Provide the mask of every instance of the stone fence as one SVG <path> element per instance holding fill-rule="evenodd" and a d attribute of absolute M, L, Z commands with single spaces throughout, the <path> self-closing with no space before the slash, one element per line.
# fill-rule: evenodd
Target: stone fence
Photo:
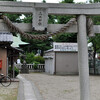
<path fill-rule="evenodd" d="M 35 67 L 34 69 L 34 64 L 26 64 L 26 66 L 29 70 L 29 72 L 45 72 L 45 64 L 38 64 L 36 69 Z M 19 68 L 20 70 L 23 64 L 15 64 L 15 66 Z"/>

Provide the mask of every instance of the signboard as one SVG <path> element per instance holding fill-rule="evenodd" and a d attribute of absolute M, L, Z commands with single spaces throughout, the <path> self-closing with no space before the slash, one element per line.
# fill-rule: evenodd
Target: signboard
<path fill-rule="evenodd" d="M 33 21 L 33 30 L 40 31 L 46 31 L 47 27 L 48 17 L 48 12 L 46 8 L 34 8 Z"/>
<path fill-rule="evenodd" d="M 53 45 L 54 52 L 55 51 L 78 51 L 78 47 L 77 43 L 58 43 L 54 42 Z"/>

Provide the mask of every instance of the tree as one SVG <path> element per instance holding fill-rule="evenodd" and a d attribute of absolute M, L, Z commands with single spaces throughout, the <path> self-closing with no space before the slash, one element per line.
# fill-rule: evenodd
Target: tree
<path fill-rule="evenodd" d="M 51 45 L 52 39 L 48 38 L 47 40 L 40 40 L 32 39 L 34 40 L 28 39 L 24 39 L 26 38 L 22 37 L 22 40 L 26 42 L 30 43 L 28 47 L 26 46 L 27 47 L 23 47 L 24 51 L 29 52 L 34 52 L 36 54 L 38 50 L 41 50 L 41 56 L 43 56 L 44 51 L 49 50 L 47 49 L 51 49 Z M 34 34 L 34 33 L 33 32 L 33 34 Z"/>
<path fill-rule="evenodd" d="M 37 50 L 41 50 L 41 55 L 43 55 L 43 53 L 46 49 L 47 50 L 51 48 L 51 43 L 52 39 L 50 39 L 50 38 L 44 41 L 40 40 L 34 40 L 36 39 L 32 40 L 26 39 L 23 37 L 21 37 L 22 40 L 26 42 L 29 42 L 30 44 L 28 47 L 26 46 L 22 48 L 27 52 L 32 52 L 37 53 Z M 8 16 L 9 19 L 13 22 L 17 22 L 18 23 L 22 22 L 27 23 L 32 23 L 32 15 L 30 14 L 25 14 L 24 17 L 25 15 L 24 19 L 20 19 L 21 14 L 6 14 L 4 15 Z M 30 34 L 42 34 L 38 32 L 30 32 L 32 33 L 27 33 Z M 43 2 L 45 2 L 47 1 L 43 0 Z"/>
<path fill-rule="evenodd" d="M 30 64 L 31 62 L 31 65 L 34 61 L 34 53 L 30 52 L 32 53 L 26 53 L 26 63 Z"/>
<path fill-rule="evenodd" d="M 78 35 L 74 34 L 69 33 L 71 34 L 67 33 L 64 33 L 57 35 L 53 37 L 53 40 L 56 42 L 77 42 L 77 36 Z M 57 23 L 60 24 L 65 24 L 72 18 L 76 16 L 69 16 L 65 15 L 61 16 L 60 15 L 58 16 L 52 17 L 56 19 L 57 19 Z M 74 1 L 72 0 L 64 0 L 59 3 L 74 3 Z M 54 22 L 54 21 L 53 20 L 53 22 Z"/>
<path fill-rule="evenodd" d="M 46 3 L 46 1 L 44 0 L 41 2 Z"/>
<path fill-rule="evenodd" d="M 23 49 L 28 52 L 34 52 L 36 54 L 38 50 L 41 50 L 41 54 L 43 57 L 43 53 L 46 49 L 47 50 L 51 48 L 51 44 L 52 40 L 53 39 L 49 38 L 46 40 L 39 40 L 33 39 L 35 40 L 26 39 L 23 37 L 22 36 L 22 40 L 31 44 L 27 47 L 24 47 Z M 21 20 L 25 23 L 32 23 L 32 15 L 30 14 L 31 15 L 27 14 L 29 15 L 25 14 L 25 16 L 23 20 Z M 40 32 L 32 32 L 27 34 L 37 34 L 35 35 L 39 34 L 43 34 Z M 41 2 L 46 3 L 46 0 L 44 0 Z M 33 15 L 33 17 L 34 17 L 34 16 Z"/>
<path fill-rule="evenodd" d="M 76 43 L 77 41 L 77 34 L 67 33 L 62 33 L 64 34 L 60 34 L 58 35 L 53 37 L 53 40 L 56 42 L 72 42 Z"/>
<path fill-rule="evenodd" d="M 20 23 L 21 21 L 20 16 L 22 15 L 20 14 L 10 14 L 6 13 L 3 15 L 5 15 L 13 22 L 15 22 Z M 18 1 L 16 0 L 0 0 L 1 1 Z"/>
<path fill-rule="evenodd" d="M 57 19 L 59 24 L 66 24 L 70 19 L 71 18 L 74 16 L 69 16 L 63 15 L 65 16 L 58 16 Z M 64 0 L 59 3 L 74 3 L 74 1 L 72 0 Z"/>
<path fill-rule="evenodd" d="M 92 44 L 93 50 L 93 64 L 94 70 L 94 74 L 96 74 L 96 61 L 95 57 L 97 52 L 100 52 L 100 35 L 99 34 L 95 34 L 95 37 L 93 37 L 89 38 L 89 42 L 92 42 L 93 46 Z M 93 22 L 95 25 L 99 25 L 100 23 L 100 16 L 89 16 L 92 18 Z M 100 2 L 100 0 L 93 0 L 95 1 L 90 0 L 90 3 L 96 3 Z"/>
<path fill-rule="evenodd" d="M 94 3 L 99 3 L 100 1 L 100 0 L 94 0 Z"/>
<path fill-rule="evenodd" d="M 4 14 L 5 15 L 13 22 L 17 22 L 18 23 L 22 22 L 20 18 L 21 14 L 6 14 L 8 13 Z"/>
<path fill-rule="evenodd" d="M 94 74 L 96 74 L 96 61 L 95 57 L 97 52 L 100 52 L 100 34 L 95 34 L 95 37 L 91 37 L 89 38 L 89 42 L 92 42 L 93 46 L 92 44 L 93 50 L 93 64 L 94 70 Z M 100 24 L 100 20 L 99 16 L 93 16 L 92 18 L 95 25 L 99 25 Z"/>
<path fill-rule="evenodd" d="M 61 3 L 74 3 L 74 1 L 72 0 L 62 0 Z"/>
<path fill-rule="evenodd" d="M 95 37 L 91 37 L 89 40 L 91 43 L 92 41 L 93 46 L 92 44 L 93 50 L 93 64 L 94 70 L 94 74 L 96 74 L 96 61 L 95 57 L 97 52 L 100 52 L 100 34 L 96 34 Z"/>
<path fill-rule="evenodd" d="M 99 3 L 100 1 L 100 0 L 89 0 L 89 3 Z"/>
<path fill-rule="evenodd" d="M 24 18 L 23 20 L 22 18 L 22 22 L 27 23 L 32 23 L 32 15 L 30 14 L 24 14 L 25 17 Z"/>
<path fill-rule="evenodd" d="M 48 24 L 55 24 L 57 19 L 57 16 L 55 15 L 48 15 Z"/>

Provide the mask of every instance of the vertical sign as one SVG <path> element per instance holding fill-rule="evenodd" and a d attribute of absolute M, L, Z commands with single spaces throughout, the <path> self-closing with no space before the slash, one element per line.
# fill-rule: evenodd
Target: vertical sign
<path fill-rule="evenodd" d="M 48 12 L 46 8 L 34 8 L 33 12 L 34 10 L 33 15 L 33 22 L 32 26 L 33 24 L 32 28 L 33 26 L 33 32 L 34 30 L 37 31 L 46 31 L 47 30 L 48 16 Z"/>

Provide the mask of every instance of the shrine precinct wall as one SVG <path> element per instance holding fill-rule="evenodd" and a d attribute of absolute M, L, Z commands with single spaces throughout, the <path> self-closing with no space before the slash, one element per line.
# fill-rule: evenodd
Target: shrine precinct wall
<path fill-rule="evenodd" d="M 78 74 L 79 70 L 78 72 L 78 55 L 77 46 L 76 44 L 73 46 L 69 44 L 66 43 L 63 45 L 63 47 L 61 43 L 54 43 L 56 44 L 53 49 L 46 51 L 44 55 L 45 61 L 45 72 L 49 74 L 65 75 L 70 74 Z M 57 50 L 57 46 L 58 44 L 58 48 L 60 46 L 62 46 L 61 48 L 64 47 L 62 48 L 66 51 L 59 51 L 59 48 Z M 70 47 L 73 47 L 74 47 L 72 51 L 72 48 Z M 67 48 L 69 49 L 66 48 L 69 47 L 71 48 Z M 68 45 L 70 46 L 67 46 Z"/>
<path fill-rule="evenodd" d="M 56 74 L 61 75 L 74 74 L 78 74 L 79 70 L 78 72 L 78 52 L 74 52 L 60 51 L 48 51 L 44 53 L 46 54 L 44 56 L 45 60 L 45 72 L 49 74 Z"/>

